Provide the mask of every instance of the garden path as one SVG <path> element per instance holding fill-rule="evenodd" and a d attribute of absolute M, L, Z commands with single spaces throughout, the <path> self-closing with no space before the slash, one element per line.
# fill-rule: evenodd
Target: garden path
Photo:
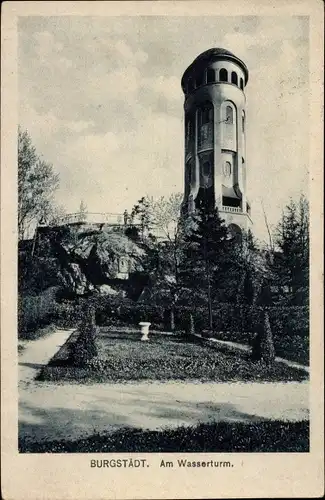
<path fill-rule="evenodd" d="M 37 340 L 25 341 L 23 345 L 24 349 L 19 356 L 18 360 L 19 368 L 19 385 L 20 387 L 33 381 L 33 380 L 41 368 L 48 363 L 48 362 L 59 349 L 63 345 L 75 329 L 59 329 L 50 334 Z"/>
<path fill-rule="evenodd" d="M 152 382 L 89 384 L 89 385 L 46 383 L 33 380 L 38 371 L 54 354 L 72 332 L 72 330 L 58 330 L 48 337 L 30 342 L 19 357 L 19 433 L 21 437 L 27 437 L 35 441 L 61 439 L 77 439 L 97 432 L 112 431 L 125 426 L 147 429 L 154 429 L 184 425 L 195 425 L 200 422 L 218 421 L 258 421 L 266 419 L 278 419 L 294 421 L 308 419 L 309 413 L 309 382 L 265 383 L 250 383 Z"/>
<path fill-rule="evenodd" d="M 247 345 L 236 342 L 220 340 L 219 339 L 211 338 L 207 339 L 198 334 L 195 334 L 196 337 L 206 340 L 206 341 L 214 343 L 240 351 L 251 352 L 251 347 Z M 310 371 L 309 367 L 296 362 L 285 359 L 277 356 L 275 358 L 276 362 L 283 364 L 289 367 L 298 369 L 309 373 Z"/>

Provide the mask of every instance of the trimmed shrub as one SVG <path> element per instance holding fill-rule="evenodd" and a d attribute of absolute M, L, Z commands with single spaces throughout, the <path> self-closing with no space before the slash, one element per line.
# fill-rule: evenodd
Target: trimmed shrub
<path fill-rule="evenodd" d="M 274 363 L 275 357 L 275 352 L 269 318 L 269 315 L 267 311 L 262 311 L 262 318 L 258 326 L 258 332 L 254 340 L 252 352 L 252 359 L 258 361 L 263 361 L 266 365 L 270 366 Z"/>
<path fill-rule="evenodd" d="M 73 365 L 76 366 L 84 366 L 91 362 L 98 353 L 95 338 L 97 331 L 95 320 L 95 310 L 93 306 L 89 305 L 86 309 L 84 315 L 79 331 L 80 331 L 79 335 L 74 343 L 71 344 L 69 356 Z"/>

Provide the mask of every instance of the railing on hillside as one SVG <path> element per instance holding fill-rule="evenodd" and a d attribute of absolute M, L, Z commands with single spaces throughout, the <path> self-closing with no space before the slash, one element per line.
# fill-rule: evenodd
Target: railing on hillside
<path fill-rule="evenodd" d="M 77 223 L 81 223 L 100 224 L 104 223 L 112 225 L 126 225 L 130 223 L 124 216 L 123 214 L 115 213 L 91 213 L 89 212 L 84 214 L 78 213 L 73 213 L 67 214 L 62 217 L 58 220 L 58 225 L 70 224 Z"/>
<path fill-rule="evenodd" d="M 142 226 L 141 222 L 136 218 L 132 220 L 130 216 L 126 216 L 125 214 L 113 213 L 89 213 L 91 212 L 83 214 L 77 213 L 73 213 L 67 214 L 59 219 L 58 220 L 55 225 L 58 226 L 73 224 L 96 224 L 100 225 L 102 224 L 106 224 L 110 226 L 120 227 L 124 226 L 125 227 L 130 226 L 137 227 L 140 231 Z M 154 236 L 159 239 L 163 239 L 164 236 L 159 229 L 155 227 L 151 227 L 149 231 Z M 147 234 L 148 230 L 144 230 L 144 233 Z"/>
<path fill-rule="evenodd" d="M 221 210 L 224 211 L 234 213 L 242 213 L 242 211 L 241 207 L 234 207 L 226 206 L 222 206 Z"/>

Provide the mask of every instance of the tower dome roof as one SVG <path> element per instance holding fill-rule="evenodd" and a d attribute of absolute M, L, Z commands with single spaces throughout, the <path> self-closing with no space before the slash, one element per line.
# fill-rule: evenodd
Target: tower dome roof
<path fill-rule="evenodd" d="M 206 64 L 215 60 L 222 59 L 230 60 L 236 62 L 243 70 L 245 75 L 246 85 L 248 80 L 248 69 L 245 63 L 230 51 L 226 49 L 222 48 L 211 48 L 198 55 L 190 65 L 185 71 L 183 75 L 181 84 L 184 91 L 186 81 L 188 77 L 192 72 L 196 70 L 201 66 L 205 66 Z"/>
<path fill-rule="evenodd" d="M 236 57 L 233 53 L 223 48 L 212 48 L 203 52 L 195 58 L 194 62 L 204 59 L 204 60 L 209 59 L 215 56 L 229 56 Z"/>

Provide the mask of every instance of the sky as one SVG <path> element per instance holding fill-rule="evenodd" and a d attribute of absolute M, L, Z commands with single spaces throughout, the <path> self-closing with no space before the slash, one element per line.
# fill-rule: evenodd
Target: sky
<path fill-rule="evenodd" d="M 301 191 L 308 195 L 309 145 L 309 30 L 307 17 L 259 17 L 247 16 L 171 17 L 167 16 L 103 17 L 73 16 L 41 17 L 20 17 L 18 29 L 19 124 L 29 132 L 38 152 L 60 174 L 60 186 L 55 200 L 69 212 L 77 212 L 82 199 L 90 212 L 122 212 L 130 208 L 144 195 L 158 197 L 184 191 L 184 138 L 183 95 L 180 83 L 183 72 L 198 54 L 212 47 L 221 47 L 231 51 L 245 62 L 249 70 L 249 80 L 245 91 L 247 99 L 246 153 L 248 174 L 247 192 L 252 208 L 253 232 L 261 240 L 267 240 L 262 203 L 271 226 L 275 225 L 290 197 L 297 199 Z"/>

